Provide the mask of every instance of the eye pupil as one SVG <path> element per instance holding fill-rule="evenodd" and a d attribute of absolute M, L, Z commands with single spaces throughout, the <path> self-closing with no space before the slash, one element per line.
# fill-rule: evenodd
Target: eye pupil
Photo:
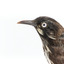
<path fill-rule="evenodd" d="M 45 24 L 42 25 L 45 26 Z"/>

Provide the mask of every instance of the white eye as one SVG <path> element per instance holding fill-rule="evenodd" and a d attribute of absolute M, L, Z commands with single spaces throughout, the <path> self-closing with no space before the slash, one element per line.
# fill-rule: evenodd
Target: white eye
<path fill-rule="evenodd" d="M 43 28 L 47 27 L 47 23 L 43 22 L 42 25 Z"/>

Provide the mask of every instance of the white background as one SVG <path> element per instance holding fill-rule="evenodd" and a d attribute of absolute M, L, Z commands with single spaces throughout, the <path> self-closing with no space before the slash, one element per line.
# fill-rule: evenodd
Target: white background
<path fill-rule="evenodd" d="M 18 25 L 17 22 L 21 20 L 28 20 L 26 19 L 31 20 L 37 18 L 35 17 L 44 16 L 48 16 L 53 18 L 57 20 L 60 24 L 64 26 L 64 0 L 0 0 L 0 64 L 48 64 L 46 59 L 44 55 L 44 53 L 42 47 L 42 43 L 38 34 L 33 26 L 25 25 Z"/>

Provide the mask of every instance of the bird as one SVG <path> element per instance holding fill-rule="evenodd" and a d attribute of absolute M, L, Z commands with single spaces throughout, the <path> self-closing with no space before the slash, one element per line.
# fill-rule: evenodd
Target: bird
<path fill-rule="evenodd" d="M 54 19 L 50 17 L 45 16 L 41 16 L 39 17 L 35 18 L 37 19 L 31 20 L 23 20 L 16 23 L 21 24 L 25 24 L 33 26 L 36 30 L 40 37 L 43 45 L 44 55 L 45 55 L 47 60 L 49 64 L 64 64 L 64 29 L 62 25 L 57 21 Z"/>

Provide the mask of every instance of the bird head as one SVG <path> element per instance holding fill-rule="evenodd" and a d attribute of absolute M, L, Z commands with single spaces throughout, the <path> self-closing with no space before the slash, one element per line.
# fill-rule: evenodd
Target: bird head
<path fill-rule="evenodd" d="M 20 24 L 26 24 L 31 25 L 35 27 L 37 31 L 40 36 L 46 39 L 50 39 L 54 40 L 61 34 L 58 32 L 61 32 L 61 30 L 63 27 L 55 20 L 49 17 L 39 17 L 33 20 L 24 20 L 17 23 Z"/>

